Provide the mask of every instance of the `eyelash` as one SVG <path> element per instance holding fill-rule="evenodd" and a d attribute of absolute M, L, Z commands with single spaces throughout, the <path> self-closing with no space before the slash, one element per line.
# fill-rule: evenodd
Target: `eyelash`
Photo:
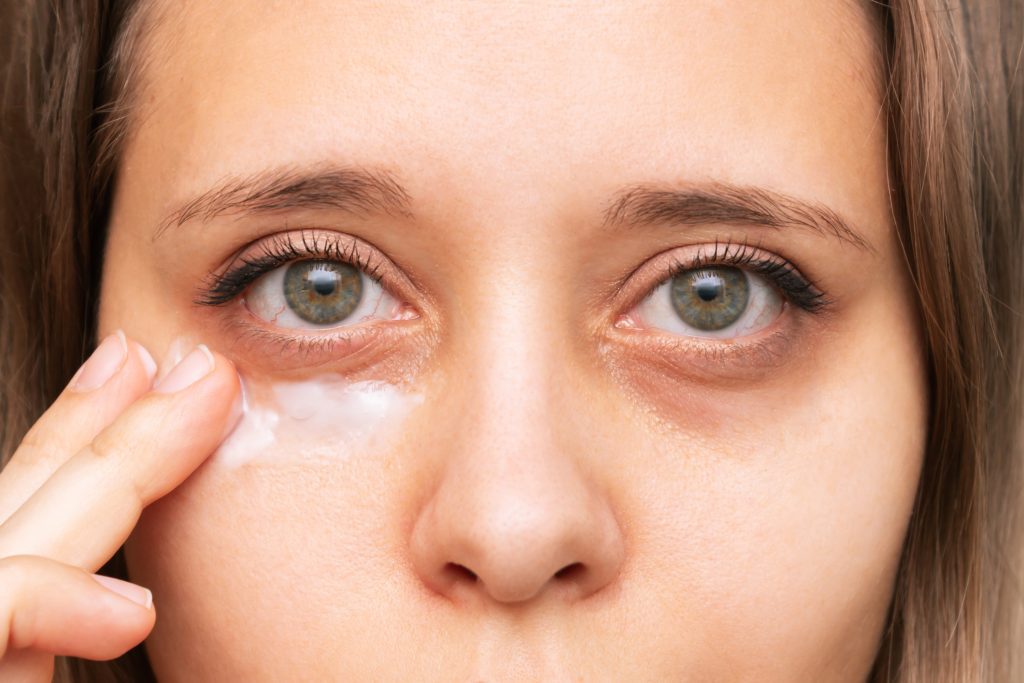
<path fill-rule="evenodd" d="M 274 269 L 295 261 L 314 258 L 340 261 L 354 266 L 383 287 L 380 271 L 384 263 L 379 259 L 375 262 L 371 254 L 363 253 L 355 239 L 346 240 L 326 235 L 313 235 L 303 232 L 301 236 L 301 247 L 286 235 L 274 235 L 259 246 L 259 251 L 255 255 L 243 257 L 240 264 L 220 274 L 212 274 L 195 302 L 201 306 L 223 306 L 233 301 L 261 276 Z"/>
<path fill-rule="evenodd" d="M 659 285 L 685 271 L 716 266 L 734 266 L 744 268 L 763 277 L 779 289 L 787 301 L 808 312 L 815 313 L 827 307 L 832 303 L 821 290 L 801 273 L 791 261 L 778 255 L 765 252 L 746 244 L 738 244 L 730 242 L 721 243 L 716 241 L 710 253 L 700 251 L 695 258 L 688 260 L 675 259 L 668 265 L 667 272 L 658 282 Z"/>
<path fill-rule="evenodd" d="M 386 290 L 395 293 L 383 280 L 390 267 L 386 258 L 377 254 L 374 248 L 353 237 L 328 232 L 320 233 L 305 229 L 297 238 L 294 232 L 272 235 L 259 244 L 254 254 L 240 257 L 238 264 L 219 274 L 210 274 L 195 299 L 195 304 L 212 307 L 223 307 L 237 300 L 259 278 L 274 269 L 296 261 L 312 259 L 330 259 L 352 264 Z M 786 301 L 807 312 L 816 313 L 829 307 L 832 302 L 786 258 L 743 243 L 722 242 L 716 241 L 711 247 L 700 249 L 694 257 L 670 257 L 667 263 L 657 264 L 657 257 L 649 260 L 625 277 L 617 289 L 626 286 L 637 274 L 656 271 L 659 277 L 647 276 L 629 310 L 660 285 L 684 271 L 720 265 L 741 267 L 761 276 L 778 289 Z M 293 352 L 306 359 L 330 356 L 343 346 L 359 347 L 391 329 L 389 325 L 355 326 L 334 330 L 330 336 L 283 333 L 247 324 L 242 333 L 264 348 L 275 343 L 281 352 Z M 702 340 L 706 350 L 722 346 Z M 683 343 L 663 336 L 663 343 Z M 740 346 L 729 346 L 734 354 Z"/>

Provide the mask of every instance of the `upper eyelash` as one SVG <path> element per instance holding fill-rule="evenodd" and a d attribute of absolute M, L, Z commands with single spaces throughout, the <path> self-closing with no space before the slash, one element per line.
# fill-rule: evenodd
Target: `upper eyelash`
<path fill-rule="evenodd" d="M 330 259 L 351 264 L 376 282 L 381 283 L 380 270 L 384 264 L 379 260 L 375 263 L 371 255 L 363 252 L 354 238 L 349 238 L 303 233 L 301 237 L 301 246 L 296 246 L 294 240 L 284 235 L 275 235 L 260 244 L 258 253 L 242 258 L 240 264 L 231 267 L 223 273 L 210 275 L 194 302 L 199 305 L 220 306 L 229 303 L 242 293 L 253 282 L 267 272 L 291 262 L 305 259 L 318 258 Z"/>
<path fill-rule="evenodd" d="M 260 245 L 257 255 L 243 257 L 240 265 L 233 266 L 221 274 L 211 274 L 194 303 L 206 306 L 220 306 L 230 303 L 251 284 L 265 273 L 293 261 L 318 257 L 332 259 L 352 264 L 378 283 L 382 280 L 379 272 L 382 266 L 381 260 L 374 263 L 372 256 L 360 249 L 357 240 L 338 236 L 301 233 L 301 248 L 286 235 L 274 235 Z M 732 265 L 746 268 L 769 279 L 792 303 L 809 312 L 814 312 L 826 307 L 832 302 L 786 258 L 773 254 L 766 256 L 760 250 L 745 244 L 716 241 L 710 252 L 700 251 L 694 259 L 687 261 L 676 260 L 669 266 L 668 273 L 661 281 L 666 281 L 685 271 L 717 265 Z"/>
<path fill-rule="evenodd" d="M 826 307 L 832 302 L 786 258 L 773 254 L 765 256 L 763 252 L 746 244 L 722 243 L 716 241 L 711 252 L 707 254 L 702 250 L 690 261 L 674 261 L 669 268 L 669 274 L 662 281 L 666 281 L 685 271 L 718 265 L 731 265 L 746 268 L 769 279 L 792 303 L 809 312 L 814 312 Z"/>

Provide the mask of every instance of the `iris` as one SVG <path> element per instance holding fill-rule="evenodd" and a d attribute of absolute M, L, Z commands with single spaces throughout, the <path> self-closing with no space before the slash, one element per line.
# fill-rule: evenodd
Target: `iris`
<path fill-rule="evenodd" d="M 283 286 L 285 299 L 289 308 L 304 321 L 319 325 L 328 325 L 337 323 L 348 317 L 357 307 L 362 297 L 363 290 L 361 273 L 352 265 L 336 261 L 316 260 L 302 260 L 289 265 L 285 274 Z"/>
<path fill-rule="evenodd" d="M 745 273 L 736 267 L 718 266 L 685 270 L 674 276 L 671 283 L 670 296 L 673 307 L 683 322 L 695 328 L 706 331 L 716 331 L 726 328 L 738 320 L 747 308 L 749 297 L 749 284 Z"/>

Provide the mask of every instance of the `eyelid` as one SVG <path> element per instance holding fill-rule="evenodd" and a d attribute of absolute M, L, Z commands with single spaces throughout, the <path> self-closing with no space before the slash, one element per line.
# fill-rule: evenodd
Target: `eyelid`
<path fill-rule="evenodd" d="M 292 228 L 287 230 L 264 236 L 244 246 L 208 275 L 201 284 L 194 300 L 197 305 L 220 306 L 235 302 L 258 278 L 275 268 L 303 259 L 323 258 L 349 263 L 380 284 L 388 293 L 419 310 L 416 300 L 420 299 L 416 288 L 400 268 L 377 247 L 358 237 L 332 229 L 314 228 Z"/>
<path fill-rule="evenodd" d="M 659 286 L 675 275 L 685 270 L 716 265 L 731 265 L 759 275 L 779 290 L 787 304 L 815 312 L 829 309 L 834 302 L 788 258 L 760 247 L 743 243 L 717 242 L 675 247 L 652 256 L 631 272 L 615 291 L 615 298 L 622 299 L 614 306 L 613 320 L 618 320 L 638 305 Z M 773 268 L 784 268 L 800 281 L 789 284 L 806 284 L 807 288 L 803 303 L 793 301 L 793 295 L 765 270 Z"/>
<path fill-rule="evenodd" d="M 284 230 L 255 239 L 236 251 L 211 272 L 197 288 L 194 304 L 208 309 L 207 316 L 220 325 L 230 344 L 229 348 L 236 362 L 271 368 L 280 373 L 304 371 L 312 367 L 327 367 L 354 377 L 374 367 L 403 378 L 428 348 L 434 327 L 423 313 L 431 302 L 401 269 L 376 246 L 362 239 L 335 229 L 304 227 Z M 323 258 L 353 263 L 368 277 L 372 277 L 408 311 L 399 318 L 385 321 L 377 320 L 319 329 L 279 328 L 261 319 L 246 308 L 245 298 L 252 284 L 275 268 L 300 260 Z M 223 283 L 248 262 L 252 263 L 270 255 L 246 283 L 234 282 L 233 289 L 216 292 L 218 283 Z M 357 263 L 352 257 L 354 247 L 360 256 Z"/>

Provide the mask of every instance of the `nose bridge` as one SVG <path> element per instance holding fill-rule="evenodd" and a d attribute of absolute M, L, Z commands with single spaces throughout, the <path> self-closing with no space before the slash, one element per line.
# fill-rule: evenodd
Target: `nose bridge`
<path fill-rule="evenodd" d="M 551 293 L 537 281 L 504 296 L 508 286 L 495 281 L 498 292 L 487 296 L 484 289 L 477 300 L 491 301 L 482 311 L 474 305 L 473 317 L 454 357 L 464 361 L 454 372 L 465 379 L 458 391 L 458 405 L 450 405 L 453 438 L 448 441 L 439 485 L 416 521 L 413 544 L 414 561 L 426 583 L 437 591 L 463 595 L 484 595 L 499 602 L 523 602 L 553 587 L 571 596 L 587 595 L 609 582 L 621 562 L 622 543 L 615 515 L 601 493 L 585 474 L 586 434 L 574 428 L 570 413 L 580 408 L 565 391 L 573 365 L 566 357 L 568 331 Z"/>
<path fill-rule="evenodd" d="M 536 230 L 536 226 L 517 221 L 522 229 L 507 231 L 518 235 L 519 239 L 483 248 L 474 269 L 466 276 L 459 303 L 460 315 L 450 336 L 453 347 L 449 371 L 462 387 L 466 409 L 472 413 L 474 419 L 465 421 L 476 427 L 503 432 L 525 422 L 533 425 L 532 429 L 518 434 L 517 439 L 543 440 L 552 437 L 549 423 L 550 411 L 561 399 L 558 388 L 570 370 L 566 350 L 572 330 L 567 322 L 571 299 L 559 274 L 559 264 L 537 235 L 527 236 L 528 230 Z M 491 433 L 485 438 L 492 439 L 499 434 Z"/>
<path fill-rule="evenodd" d="M 555 395 L 561 375 L 568 370 L 564 356 L 559 359 L 556 350 L 564 346 L 554 321 L 542 319 L 542 303 L 531 310 L 527 299 L 511 305 L 502 305 L 492 321 L 480 327 L 483 334 L 474 336 L 479 346 L 474 354 L 471 392 L 473 396 L 472 409 L 481 425 L 498 432 L 489 434 L 487 438 L 494 439 L 504 432 L 527 423 L 534 427 L 527 432 L 519 432 L 515 438 L 519 440 L 544 440 L 551 437 L 550 409 L 559 398 Z"/>
<path fill-rule="evenodd" d="M 452 444 L 447 463 L 447 477 L 460 482 L 460 499 L 471 501 L 479 522 L 476 529 L 466 529 L 475 544 L 489 543 L 487 536 L 495 531 L 487 526 L 501 524 L 506 543 L 529 535 L 535 542 L 541 535 L 555 533 L 560 521 L 551 517 L 554 512 L 561 516 L 574 512 L 566 507 L 557 512 L 548 509 L 557 498 L 580 485 L 574 461 L 572 435 L 559 433 L 558 415 L 569 406 L 560 406 L 559 388 L 569 368 L 557 350 L 564 347 L 558 327 L 551 319 L 550 299 L 537 289 L 521 288 L 485 314 L 490 319 L 480 321 L 470 339 L 476 350 L 466 355 L 472 359 L 457 441 Z"/>

